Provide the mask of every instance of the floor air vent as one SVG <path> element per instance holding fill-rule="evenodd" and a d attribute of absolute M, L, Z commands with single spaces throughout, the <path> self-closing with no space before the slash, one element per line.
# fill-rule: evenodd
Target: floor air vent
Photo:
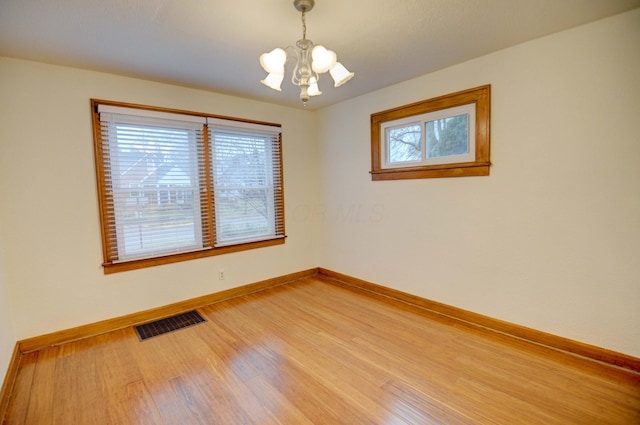
<path fill-rule="evenodd" d="M 200 323 L 206 321 L 196 310 L 184 313 L 149 323 L 137 326 L 134 327 L 141 341 L 153 337 L 174 331 Z"/>

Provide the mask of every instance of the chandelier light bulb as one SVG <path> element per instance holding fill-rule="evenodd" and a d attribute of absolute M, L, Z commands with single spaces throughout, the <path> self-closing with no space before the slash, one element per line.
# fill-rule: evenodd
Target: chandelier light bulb
<path fill-rule="evenodd" d="M 312 50 L 312 67 L 315 72 L 319 73 L 323 73 L 328 71 L 336 64 L 337 58 L 335 52 L 328 50 L 322 45 L 315 45 Z"/>
<path fill-rule="evenodd" d="M 271 52 L 262 54 L 260 57 L 260 62 L 264 70 L 269 73 L 284 73 L 284 65 L 286 61 L 286 52 L 281 48 L 274 48 Z"/>
<path fill-rule="evenodd" d="M 315 77 L 311 77 L 309 81 L 308 95 L 311 96 L 317 96 L 322 94 L 322 93 L 319 89 L 317 82 L 317 80 Z"/>
<path fill-rule="evenodd" d="M 273 72 L 269 73 L 267 77 L 263 80 L 260 82 L 266 86 L 278 91 L 281 91 L 281 84 L 284 78 L 284 71 L 280 73 L 275 73 Z"/>
<path fill-rule="evenodd" d="M 340 62 L 336 62 L 330 70 L 330 74 L 335 82 L 334 87 L 339 87 L 347 82 L 355 75 L 353 72 L 349 72 Z"/>

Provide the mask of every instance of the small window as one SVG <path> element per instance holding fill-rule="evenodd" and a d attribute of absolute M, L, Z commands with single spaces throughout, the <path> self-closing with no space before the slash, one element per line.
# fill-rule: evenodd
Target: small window
<path fill-rule="evenodd" d="M 489 106 L 490 86 L 484 86 L 479 88 L 453 94 L 377 113 L 371 115 L 372 179 L 377 180 L 489 175 Z"/>
<path fill-rule="evenodd" d="M 177 111 L 92 100 L 96 161 L 102 230 L 105 273 L 108 273 L 276 244 L 284 241 L 284 203 L 282 193 L 282 170 L 279 126 Z"/>
<path fill-rule="evenodd" d="M 383 162 L 386 168 L 395 168 L 411 166 L 431 165 L 470 162 L 475 161 L 475 132 L 469 132 L 469 128 L 475 128 L 475 105 L 471 104 L 429 113 L 409 118 L 385 122 L 381 124 L 381 132 L 384 136 Z"/>

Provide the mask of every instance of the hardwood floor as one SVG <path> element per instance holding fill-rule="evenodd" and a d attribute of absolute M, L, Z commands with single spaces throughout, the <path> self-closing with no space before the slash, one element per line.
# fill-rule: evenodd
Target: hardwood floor
<path fill-rule="evenodd" d="M 208 322 L 140 342 L 132 327 L 23 355 L 5 424 L 111 424 L 352 424 L 640 424 L 640 374 L 547 348 L 473 326 L 399 302 L 387 300 L 310 277 L 288 285 L 218 303 L 199 309 Z"/>

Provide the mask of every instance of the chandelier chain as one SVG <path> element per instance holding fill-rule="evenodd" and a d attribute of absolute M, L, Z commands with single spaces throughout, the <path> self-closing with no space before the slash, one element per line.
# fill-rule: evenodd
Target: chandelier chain
<path fill-rule="evenodd" d="M 301 14 L 301 17 L 303 29 L 303 39 L 306 39 L 306 10 L 303 10 Z"/>

